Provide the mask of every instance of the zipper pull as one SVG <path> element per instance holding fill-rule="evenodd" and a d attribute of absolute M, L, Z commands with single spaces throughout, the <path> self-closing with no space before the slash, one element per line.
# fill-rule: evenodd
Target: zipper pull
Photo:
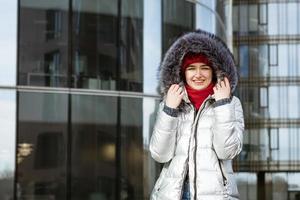
<path fill-rule="evenodd" d="M 227 183 L 227 178 L 226 180 L 225 178 L 223 182 L 224 186 L 226 186 L 228 182 Z"/>

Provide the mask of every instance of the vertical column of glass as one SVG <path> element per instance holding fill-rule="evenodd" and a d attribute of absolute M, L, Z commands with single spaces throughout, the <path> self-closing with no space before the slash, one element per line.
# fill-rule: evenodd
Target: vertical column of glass
<path fill-rule="evenodd" d="M 18 12 L 17 0 L 10 0 L 12 1 L 1 2 L 0 13 L 0 23 L 1 27 L 0 36 L 0 123 L 1 129 L 0 134 L 1 138 L 0 143 L 0 199 L 13 199 L 14 197 L 15 174 L 16 140 L 16 90 L 12 88 L 16 87 L 16 65 L 17 61 L 16 57 L 17 49 L 17 10 Z"/>
<path fill-rule="evenodd" d="M 161 0 L 154 0 L 150 1 L 144 1 L 144 15 L 143 20 L 144 18 L 143 45 L 143 92 L 147 94 L 157 94 L 157 88 L 158 84 L 157 75 L 158 68 L 161 61 L 162 49 L 162 40 L 161 23 L 162 19 L 161 6 Z"/>
<path fill-rule="evenodd" d="M 78 88 L 100 89 L 107 90 L 117 90 L 117 74 L 118 28 L 118 0 L 106 1 L 107 0 L 94 1 L 72 0 L 73 10 L 72 9 L 73 16 L 72 20 L 73 28 L 72 33 L 73 41 L 72 48 L 73 63 L 72 70 L 73 72 L 72 77 L 73 87 Z"/>
<path fill-rule="evenodd" d="M 147 94 L 158 94 L 158 84 L 157 73 L 159 65 L 161 61 L 162 49 L 162 34 L 161 30 L 162 28 L 161 24 L 162 20 L 162 10 L 161 8 L 162 4 L 162 0 L 155 0 L 151 1 L 144 1 L 144 30 L 143 34 L 144 44 L 143 52 L 144 64 L 143 92 Z M 158 102 L 153 98 L 148 98 L 144 97 L 142 101 L 142 114 L 143 119 L 142 123 L 143 151 L 143 193 L 144 199 L 149 199 L 156 180 L 160 172 L 160 168 L 156 162 L 152 158 L 149 151 L 149 144 L 154 124 Z"/>
<path fill-rule="evenodd" d="M 195 26 L 195 4 L 184 0 L 163 0 L 162 3 L 162 24 L 162 42 L 163 40 L 162 47 L 162 53 L 165 53 L 166 51 L 170 46 L 178 37 L 186 32 L 194 30 Z"/>
<path fill-rule="evenodd" d="M 44 86 L 57 87 L 68 87 L 68 17 L 68 8 L 69 4 L 68 0 L 65 0 L 53 2 L 33 0 L 20 0 L 19 21 L 18 68 L 18 84 L 21 85 Z"/>
<path fill-rule="evenodd" d="M 142 91 L 143 71 L 143 36 L 143 1 L 134 0 L 128 1 L 114 0 L 109 2 L 102 0 L 94 2 L 90 2 L 79 0 L 73 0 L 73 19 L 72 17 L 73 28 L 72 32 L 73 38 L 73 47 L 72 52 L 74 64 L 72 78 L 73 86 L 77 88 L 85 88 L 96 89 L 113 90 Z"/>
<path fill-rule="evenodd" d="M 7 2 L 0 7 L 0 21 L 2 29 L 0 33 L 0 85 L 9 86 L 16 86 L 16 69 L 17 37 L 17 0 L 12 0 Z"/>
<path fill-rule="evenodd" d="M 120 10 L 120 14 L 119 41 L 119 54 L 120 58 L 119 67 L 118 74 L 119 72 L 119 90 L 131 91 L 142 92 L 143 90 L 143 28 L 143 24 L 144 0 L 121 0 Z"/>
<path fill-rule="evenodd" d="M 0 121 L 1 131 L 0 136 L 1 134 L 0 147 L 0 199 L 13 199 L 14 195 L 15 168 L 15 158 L 16 152 L 15 154 L 16 146 L 16 129 L 15 131 L 16 123 L 16 94 L 14 90 L 4 90 L 0 89 Z"/>
<path fill-rule="evenodd" d="M 20 91 L 18 101 L 18 120 L 17 169 L 17 181 L 16 186 L 18 199 L 66 199 L 66 186 L 67 174 L 66 170 L 67 158 L 67 150 L 68 138 L 67 127 L 68 112 L 67 108 L 68 98 L 68 94 L 56 94 L 21 92 Z"/>
<path fill-rule="evenodd" d="M 71 106 L 72 142 L 71 165 L 71 199 L 77 200 L 88 199 L 104 199 L 113 200 L 117 198 L 116 183 L 118 179 L 116 175 L 117 168 L 116 163 L 116 155 L 117 127 L 119 127 L 117 123 L 117 116 L 119 111 L 117 109 L 117 98 L 115 97 L 77 95 L 73 95 Z"/>

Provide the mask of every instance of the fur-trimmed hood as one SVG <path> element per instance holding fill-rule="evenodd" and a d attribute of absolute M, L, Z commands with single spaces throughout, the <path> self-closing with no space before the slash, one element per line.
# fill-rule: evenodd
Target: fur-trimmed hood
<path fill-rule="evenodd" d="M 224 42 L 219 38 L 213 34 L 202 30 L 198 30 L 188 33 L 178 38 L 167 51 L 161 64 L 159 68 L 159 80 L 160 92 L 163 98 L 166 95 L 169 88 L 172 84 L 184 85 L 183 78 L 181 74 L 181 67 L 182 61 L 184 57 L 187 53 L 200 53 L 206 55 L 211 64 L 214 72 L 217 77 L 224 76 L 224 75 L 229 79 L 231 86 L 231 92 L 233 93 L 237 85 L 238 79 L 238 75 L 233 55 L 232 54 Z"/>

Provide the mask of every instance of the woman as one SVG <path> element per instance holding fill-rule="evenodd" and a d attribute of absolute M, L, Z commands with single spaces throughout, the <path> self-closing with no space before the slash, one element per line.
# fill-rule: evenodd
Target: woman
<path fill-rule="evenodd" d="M 150 144 L 150 151 L 152 156 L 157 162 L 165 163 L 151 195 L 151 200 L 179 200 L 183 199 L 204 200 L 238 199 L 238 192 L 232 169 L 232 159 L 240 153 L 242 146 L 244 124 L 242 107 L 238 98 L 232 95 L 236 87 L 238 78 L 233 56 L 225 44 L 214 35 L 201 30 L 186 34 L 176 40 L 167 52 L 160 67 L 160 84 L 163 100 L 160 105 Z"/>

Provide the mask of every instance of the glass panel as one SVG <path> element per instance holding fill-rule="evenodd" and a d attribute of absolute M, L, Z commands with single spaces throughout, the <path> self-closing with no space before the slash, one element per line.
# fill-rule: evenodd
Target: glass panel
<path fill-rule="evenodd" d="M 268 34 L 271 35 L 295 35 L 299 34 L 299 29 L 300 25 L 299 18 L 300 6 L 299 8 L 300 3 L 298 2 L 290 2 L 288 3 L 272 3 L 268 4 L 268 21 L 269 19 L 268 26 Z"/>
<path fill-rule="evenodd" d="M 251 200 L 257 200 L 257 175 L 254 173 L 236 173 L 236 178 L 239 194 L 240 192 L 240 199 Z"/>
<path fill-rule="evenodd" d="M 158 84 L 157 77 L 158 65 L 161 61 L 162 42 L 161 39 L 161 23 L 156 23 L 161 21 L 161 0 L 152 0 L 150 1 L 144 1 L 144 21 L 143 44 L 143 62 L 144 60 L 143 67 L 143 92 L 147 94 L 158 94 L 157 90 Z"/>
<path fill-rule="evenodd" d="M 143 179 L 143 131 L 142 127 L 143 123 L 143 103 L 142 99 L 126 98 L 121 98 L 121 131 L 120 129 L 121 136 L 121 147 L 120 151 L 121 155 L 121 199 L 129 199 L 136 200 L 143 199 L 143 189 L 144 191 Z"/>
<path fill-rule="evenodd" d="M 122 1 L 121 7 L 121 11 L 120 44 L 120 67 L 119 71 L 120 81 L 120 86 L 119 90 L 137 91 L 142 92 L 143 86 L 143 30 L 143 0 L 128 0 L 126 1 Z"/>
<path fill-rule="evenodd" d="M 202 0 L 201 3 L 202 4 L 198 3 L 196 5 L 196 28 L 199 28 L 207 31 L 212 33 L 216 33 L 217 28 L 215 27 L 217 26 L 219 21 L 217 20 L 216 15 L 217 13 L 215 12 L 217 4 L 216 3 L 214 0 Z"/>
<path fill-rule="evenodd" d="M 261 87 L 260 90 L 260 107 L 264 107 L 262 108 L 268 107 L 268 88 L 264 87 Z"/>
<path fill-rule="evenodd" d="M 257 76 L 269 76 L 269 72 L 268 57 L 268 46 L 266 45 L 259 45 L 258 48 L 258 56 L 257 54 L 258 60 L 258 66 L 257 64 L 258 69 Z"/>
<path fill-rule="evenodd" d="M 249 23 L 249 30 L 248 34 L 250 35 L 253 34 L 257 34 L 258 28 L 258 6 L 256 5 L 248 5 Z"/>
<path fill-rule="evenodd" d="M 269 45 L 269 65 L 272 66 L 277 66 L 278 64 L 278 45 Z"/>
<path fill-rule="evenodd" d="M 71 180 L 72 186 L 71 195 L 73 200 L 92 199 L 104 199 L 111 200 L 116 199 L 116 183 L 117 179 L 116 175 L 117 171 L 116 150 L 116 137 L 118 125 L 117 120 L 118 111 L 117 108 L 117 98 L 115 97 L 89 96 L 83 95 L 72 95 L 72 153 L 71 157 L 72 161 L 72 173 Z"/>
<path fill-rule="evenodd" d="M 287 193 L 288 189 L 288 186 L 287 173 L 273 173 L 272 176 L 272 200 L 289 200 L 287 199 L 288 195 Z"/>
<path fill-rule="evenodd" d="M 68 6 L 69 2 L 67 0 L 57 1 L 20 0 L 20 1 L 19 24 L 19 67 L 19 78 L 18 83 L 21 85 L 47 86 L 58 87 L 68 87 L 68 23 Z"/>
<path fill-rule="evenodd" d="M 240 76 L 243 77 L 248 77 L 249 75 L 249 50 L 248 46 L 244 45 L 241 45 L 240 47 L 239 56 L 239 60 Z"/>
<path fill-rule="evenodd" d="M 1 70 L 0 77 L 0 85 L 16 85 L 16 66 L 17 54 L 16 56 L 17 50 L 17 22 L 18 0 L 11 0 L 7 1 L 1 3 L 0 12 L 0 23 L 2 28 L 0 32 L 0 72 Z"/>
<path fill-rule="evenodd" d="M 248 5 L 240 5 L 239 8 L 239 33 L 242 35 L 244 35 L 248 33 L 248 24 L 249 20 L 248 13 Z"/>
<path fill-rule="evenodd" d="M 15 123 L 16 119 L 16 95 L 15 91 L 0 90 L 0 123 L 1 129 L 0 152 L 0 199 L 13 199 L 14 193 L 15 156 L 15 144 L 16 132 L 15 127 L 16 127 Z"/>
<path fill-rule="evenodd" d="M 73 22 L 74 26 L 73 31 L 73 38 L 74 42 L 73 49 L 74 62 L 73 79 L 74 87 L 83 88 L 114 90 L 142 91 L 143 73 L 143 36 L 143 1 L 135 0 L 126 1 L 126 3 L 121 3 L 121 7 L 118 11 L 118 0 L 108 1 L 102 0 L 91 3 L 90 1 L 73 0 Z"/>
<path fill-rule="evenodd" d="M 20 92 L 19 94 L 18 141 L 17 147 L 18 152 L 17 156 L 18 166 L 17 170 L 18 192 L 20 199 L 65 199 L 66 195 L 66 175 L 67 147 L 67 116 L 68 112 L 67 108 L 68 96 L 65 94 L 49 94 Z"/>
<path fill-rule="evenodd" d="M 118 22 L 118 0 L 113 0 L 109 1 L 103 0 L 93 1 L 73 0 L 73 28 L 72 32 L 73 34 L 73 73 L 72 80 L 74 87 L 79 88 L 104 89 L 107 90 L 116 90 L 117 72 L 117 44 Z"/>
<path fill-rule="evenodd" d="M 191 3 L 187 1 L 177 0 L 164 0 L 163 2 L 162 0 L 163 12 L 163 23 L 162 27 L 163 41 L 163 55 L 166 51 L 175 40 L 181 35 L 185 32 L 186 32 L 194 30 L 195 24 L 195 7 L 194 3 Z"/>
<path fill-rule="evenodd" d="M 271 118 L 296 119 L 300 117 L 299 106 L 300 97 L 300 93 L 299 86 L 273 86 L 269 87 L 269 99 L 272 99 L 272 101 L 269 101 L 269 114 Z"/>
<path fill-rule="evenodd" d="M 267 4 L 259 4 L 259 24 L 267 24 L 267 19 L 268 21 L 267 16 Z"/>

